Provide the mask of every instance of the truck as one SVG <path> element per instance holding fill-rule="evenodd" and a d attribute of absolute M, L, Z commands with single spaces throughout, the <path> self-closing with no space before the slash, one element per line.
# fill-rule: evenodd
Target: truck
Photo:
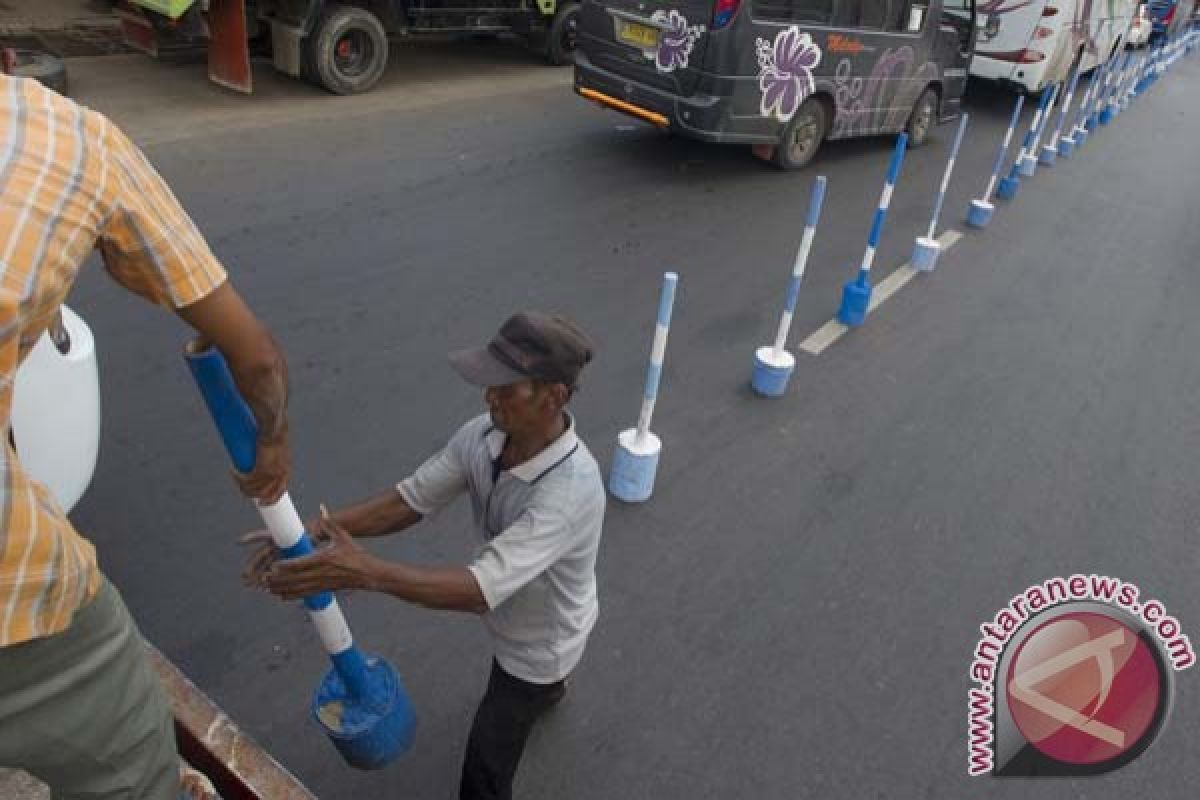
<path fill-rule="evenodd" d="M 435 34 L 510 34 L 522 38 L 554 65 L 573 64 L 579 4 L 574 0 L 311 0 L 122 0 L 117 10 L 126 44 L 154 57 L 200 45 L 207 51 L 209 78 L 217 84 L 248 94 L 253 88 L 250 58 L 253 52 L 269 55 L 276 69 L 342 96 L 368 91 L 380 80 L 386 67 L 390 45 L 396 37 Z"/>

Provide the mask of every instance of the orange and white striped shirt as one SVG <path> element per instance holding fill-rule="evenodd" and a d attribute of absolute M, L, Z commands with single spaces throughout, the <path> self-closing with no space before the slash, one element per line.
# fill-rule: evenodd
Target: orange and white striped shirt
<path fill-rule="evenodd" d="M 154 302 L 181 309 L 207 295 L 226 280 L 225 272 L 171 192 L 135 145 L 103 116 L 73 103 L 32 80 L 0 75 L 0 422 L 6 430 L 10 419 L 13 382 L 19 365 L 50 324 L 88 255 L 98 247 L 109 274 L 126 288 Z M 76 532 L 49 492 L 25 473 L 10 445 L 0 459 L 0 647 L 58 633 L 68 627 L 75 612 L 93 596 L 101 581 L 93 546 Z"/>

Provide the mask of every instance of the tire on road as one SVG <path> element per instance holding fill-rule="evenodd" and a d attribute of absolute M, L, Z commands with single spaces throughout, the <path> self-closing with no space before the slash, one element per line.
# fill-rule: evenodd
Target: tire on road
<path fill-rule="evenodd" d="M 577 41 L 580 5 L 576 2 L 567 2 L 559 5 L 547 32 L 546 53 L 547 60 L 553 65 L 562 66 L 574 64 Z"/>
<path fill-rule="evenodd" d="M 14 49 L 15 62 L 12 67 L 12 75 L 36 79 L 44 85 L 66 97 L 68 86 L 66 68 L 64 62 L 58 57 L 45 52 L 22 49 Z"/>
<path fill-rule="evenodd" d="M 918 148 L 925 144 L 928 140 L 937 118 L 938 95 L 935 89 L 928 86 L 921 94 L 915 104 L 905 128 L 909 137 L 908 148 Z"/>
<path fill-rule="evenodd" d="M 819 98 L 810 96 L 802 104 L 785 127 L 779 143 L 775 147 L 771 162 L 778 168 L 784 170 L 796 170 L 807 166 L 815 156 L 828 131 L 828 113 L 825 105 Z"/>
<path fill-rule="evenodd" d="M 304 41 L 304 76 L 310 81 L 335 94 L 346 95 L 364 92 L 372 88 L 384 74 L 388 57 L 388 41 L 385 29 L 377 16 L 365 9 L 352 6 L 333 5 L 329 7 L 319 20 L 313 31 Z"/>

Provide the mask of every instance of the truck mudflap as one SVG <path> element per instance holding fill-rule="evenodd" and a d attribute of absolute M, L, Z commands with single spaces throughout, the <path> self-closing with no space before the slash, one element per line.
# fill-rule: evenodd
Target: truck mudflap
<path fill-rule="evenodd" d="M 208 74 L 211 81 L 227 88 L 244 93 L 252 93 L 252 77 L 250 66 L 246 19 L 245 0 L 211 0 L 208 12 L 209 41 L 208 56 Z"/>
<path fill-rule="evenodd" d="M 202 11 L 192 0 L 125 0 L 117 9 L 125 42 L 130 46 L 153 57 L 179 49 L 192 50 L 198 42 L 204 42 L 207 53 L 209 79 L 221 86 L 243 93 L 251 93 L 253 89 L 245 0 L 209 0 L 206 11 Z"/>
<path fill-rule="evenodd" d="M 209 778 L 223 800 L 316 800 L 315 796 L 236 724 L 153 645 L 147 645 L 150 659 L 167 694 L 173 711 L 179 752 L 186 761 Z"/>

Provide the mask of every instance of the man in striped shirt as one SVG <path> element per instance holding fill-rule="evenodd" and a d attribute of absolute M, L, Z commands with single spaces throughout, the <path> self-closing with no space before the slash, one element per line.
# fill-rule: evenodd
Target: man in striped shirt
<path fill-rule="evenodd" d="M 225 272 L 161 178 L 136 147 L 106 119 L 29 80 L 0 74 L 0 421 L 8 427 L 14 379 L 20 363 L 53 321 L 83 262 L 98 248 L 108 273 L 130 292 L 173 310 L 226 356 L 238 386 L 257 418 L 261 433 L 256 471 L 238 478 L 244 492 L 268 503 L 278 498 L 287 481 L 286 368 L 281 352 L 226 279 Z M 180 793 L 171 714 L 145 656 L 142 640 L 121 600 L 99 570 L 93 546 L 76 532 L 48 491 L 25 473 L 10 443 L 0 457 L 0 765 L 22 767 L 50 784 L 56 798 L 176 799 Z"/>

